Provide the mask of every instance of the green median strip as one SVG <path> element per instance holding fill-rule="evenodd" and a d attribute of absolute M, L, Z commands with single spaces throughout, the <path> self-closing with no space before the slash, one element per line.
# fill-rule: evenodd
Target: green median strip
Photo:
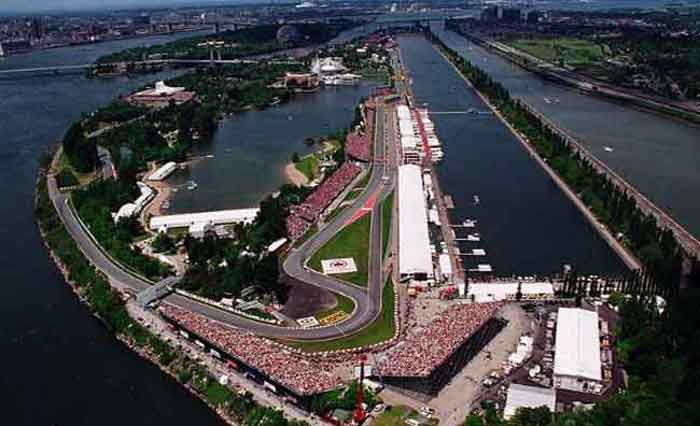
<path fill-rule="evenodd" d="M 313 315 L 318 319 L 318 320 L 338 312 L 343 312 L 347 314 L 351 314 L 354 311 L 355 305 L 351 298 L 335 293 L 334 294 L 337 300 L 337 304 L 332 308 L 320 311 Z"/>
<path fill-rule="evenodd" d="M 337 350 L 354 348 L 383 342 L 393 337 L 395 329 L 394 318 L 395 301 L 393 284 L 389 278 L 385 284 L 382 296 L 382 309 L 378 318 L 372 323 L 364 329 L 346 337 L 333 340 L 316 342 L 284 342 L 287 344 L 307 352 L 317 352 Z"/>
<path fill-rule="evenodd" d="M 347 258 L 353 258 L 357 267 L 357 272 L 333 275 L 337 278 L 361 286 L 366 286 L 368 279 L 368 260 L 371 219 L 371 215 L 368 211 L 366 214 L 356 221 L 340 230 L 335 236 L 315 253 L 310 259 L 308 263 L 309 267 L 317 271 L 322 271 L 321 261 L 326 259 Z"/>
<path fill-rule="evenodd" d="M 388 248 L 390 244 L 389 238 L 391 233 L 392 218 L 394 199 L 394 192 L 391 192 L 384 201 L 382 205 L 382 240 L 383 256 L 386 256 Z"/>

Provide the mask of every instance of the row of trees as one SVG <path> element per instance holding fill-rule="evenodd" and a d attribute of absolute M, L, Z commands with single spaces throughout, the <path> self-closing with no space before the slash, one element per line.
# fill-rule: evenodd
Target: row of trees
<path fill-rule="evenodd" d="M 66 157 L 75 170 L 81 173 L 86 173 L 94 170 L 98 161 L 97 146 L 94 140 L 86 137 L 85 130 L 81 122 L 76 122 L 67 130 L 62 140 L 63 151 Z"/>
<path fill-rule="evenodd" d="M 285 38 L 278 37 L 279 30 L 284 25 L 280 24 L 259 25 L 235 31 L 225 31 L 212 35 L 188 37 L 163 44 L 145 47 L 138 47 L 107 55 L 98 59 L 97 63 L 133 62 L 155 57 L 173 59 L 186 59 L 205 60 L 209 59 L 209 49 L 200 45 L 212 39 L 225 42 L 220 51 L 223 59 L 231 59 L 273 52 L 288 47 L 321 44 L 331 40 L 343 31 L 352 27 L 354 22 L 346 20 L 338 20 L 332 23 L 306 23 L 294 24 L 290 33 L 291 37 Z"/>
<path fill-rule="evenodd" d="M 182 161 L 194 143 L 210 140 L 216 130 L 218 121 L 222 114 L 231 114 L 251 108 L 264 108 L 274 99 L 287 100 L 291 94 L 285 89 L 276 89 L 268 86 L 287 71 L 296 70 L 298 66 L 263 63 L 253 64 L 234 64 L 216 68 L 201 68 L 169 81 L 170 85 L 183 86 L 198 94 L 199 101 L 178 105 L 173 104 L 158 110 L 151 110 L 130 104 L 123 100 L 117 100 L 74 123 L 68 130 L 63 139 L 64 152 L 75 170 L 82 173 L 93 171 L 98 163 L 97 146 L 103 146 L 111 152 L 114 162 L 118 167 L 126 149 L 134 155 L 138 169 L 144 169 L 147 161 Z M 104 126 L 114 126 L 90 139 L 88 134 Z M 166 141 L 164 135 L 177 131 L 175 138 Z"/>
<path fill-rule="evenodd" d="M 550 164 L 559 163 L 558 171 L 609 224 L 625 231 L 627 241 L 645 262 L 645 269 L 620 280 L 607 280 L 600 286 L 572 273 L 564 286 L 565 295 L 575 296 L 594 295 L 602 291 L 623 291 L 630 295 L 620 303 L 621 327 L 617 334 L 617 354 L 630 376 L 628 390 L 597 404 L 592 409 L 553 416 L 546 408 L 522 409 L 508 421 L 502 420 L 491 407 L 482 415 L 469 415 L 464 424 L 470 426 L 564 426 L 691 425 L 700 424 L 700 351 L 700 330 L 696 325 L 700 318 L 700 289 L 693 287 L 678 293 L 679 261 L 680 250 L 670 234 L 660 229 L 647 217 L 642 214 L 631 199 L 624 194 L 616 193 L 613 186 L 576 155 L 541 123 L 534 122 L 510 97 L 503 87 L 443 44 L 438 38 L 428 34 L 480 91 L 488 97 L 514 126 L 527 135 L 540 154 L 549 160 Z M 658 310 L 654 295 L 660 293 L 670 297 L 664 311 Z M 690 278 L 697 283 L 700 272 L 696 262 Z M 649 243 L 653 245 L 655 256 L 645 255 Z"/>
<path fill-rule="evenodd" d="M 436 36 L 429 32 L 428 37 L 441 48 L 462 74 L 470 80 L 476 89 L 483 93 L 513 127 L 526 136 L 529 142 L 535 149 L 579 196 L 600 220 L 632 250 L 645 266 L 645 273 L 651 276 L 665 291 L 674 291 L 678 286 L 681 275 L 684 253 L 670 230 L 658 227 L 654 218 L 641 210 L 631 196 L 617 188 L 615 184 L 604 175 L 598 172 L 588 160 L 580 156 L 567 142 L 563 137 L 548 126 L 520 102 L 512 98 L 506 88 L 490 78 L 488 74 L 460 56 L 457 52 L 449 48 Z"/>
<path fill-rule="evenodd" d="M 629 376 L 629 385 L 625 392 L 615 394 L 605 401 L 597 403 L 593 408 L 554 415 L 545 407 L 519 409 L 515 416 L 506 421 L 500 418 L 492 407 L 487 407 L 484 413 L 471 415 L 464 421 L 464 426 L 655 426 L 663 425 L 688 426 L 700 424 L 700 333 L 697 324 L 700 319 L 700 290 L 694 288 L 683 291 L 683 297 L 676 297 L 662 312 L 658 310 L 654 299 L 640 296 L 624 300 L 618 307 L 623 320 L 617 334 L 616 350 L 618 361 L 622 363 Z"/>
<path fill-rule="evenodd" d="M 133 201 L 139 195 L 136 186 L 137 174 L 145 169 L 148 161 L 182 161 L 195 143 L 210 140 L 216 130 L 219 116 L 252 107 L 262 107 L 270 103 L 273 98 L 285 99 L 290 95 L 285 89 L 270 89 L 268 85 L 294 66 L 259 63 L 255 64 L 236 64 L 210 69 L 200 69 L 177 78 L 169 84 L 183 86 L 198 93 L 198 101 L 149 111 L 122 101 L 116 101 L 86 117 L 72 127 L 70 140 L 81 138 L 86 141 L 85 132 L 107 126 L 115 126 L 90 139 L 90 147 L 103 146 L 110 151 L 119 176 L 119 180 L 96 181 L 73 194 L 73 200 L 79 214 L 105 249 L 124 264 L 153 279 L 157 279 L 170 272 L 164 265 L 144 255 L 131 245 L 144 233 L 136 219 L 122 219 L 116 225 L 110 215 L 125 203 Z M 217 299 L 226 296 L 237 296 L 248 286 L 255 285 L 265 294 L 274 294 L 279 301 L 286 298 L 286 287 L 277 284 L 278 268 L 276 257 L 266 255 L 267 246 L 273 241 L 286 235 L 285 222 L 291 205 L 300 203 L 308 194 L 309 190 L 288 185 L 281 188 L 279 196 L 267 198 L 261 202 L 261 212 L 253 225 L 236 227 L 237 241 L 209 239 L 203 241 L 189 240 L 184 243 L 193 262 L 182 284 L 184 288 L 206 297 Z M 159 248 L 175 249 L 175 242 L 170 238 L 162 235 L 159 239 Z M 174 132 L 177 137 L 166 140 L 164 136 Z M 196 254 L 203 251 L 210 254 L 206 259 Z"/>
<path fill-rule="evenodd" d="M 267 248 L 273 241 L 286 236 L 285 221 L 291 207 L 301 202 L 309 193 L 310 189 L 287 184 L 282 186 L 277 196 L 268 196 L 260 204 L 260 213 L 251 225 L 236 225 L 234 229 L 236 236 L 235 240 L 217 238 L 213 235 L 200 240 L 187 237 L 184 242 L 190 262 L 190 268 L 180 284 L 182 288 L 196 293 L 202 296 L 217 300 L 223 297 L 239 297 L 242 291 L 248 287 L 255 286 L 259 294 L 274 296 L 277 301 L 283 303 L 286 299 L 288 287 L 278 281 L 279 271 L 279 260 L 275 254 L 267 253 Z"/>
<path fill-rule="evenodd" d="M 83 189 L 73 193 L 72 200 L 80 217 L 88 226 L 92 234 L 99 242 L 103 249 L 123 264 L 137 271 L 152 280 L 157 280 L 171 273 L 170 267 L 141 253 L 139 249 L 133 246 L 135 239 L 143 235 L 144 231 L 136 217 L 121 218 L 116 224 L 112 217 L 112 212 L 117 210 L 120 206 L 135 199 L 140 195 L 134 181 L 130 179 L 107 179 L 93 182 Z"/>
<path fill-rule="evenodd" d="M 122 337 L 137 349 L 141 349 L 153 354 L 162 367 L 172 373 L 182 383 L 190 386 L 200 397 L 244 426 L 308 426 L 307 423 L 287 419 L 275 408 L 261 406 L 251 399 L 251 394 L 240 394 L 221 384 L 194 360 L 182 352 L 174 350 L 170 345 L 130 318 L 125 308 L 121 296 L 111 288 L 106 278 L 89 263 L 64 227 L 51 202 L 48 195 L 45 172 L 50 159 L 44 161 L 37 189 L 35 215 L 46 242 L 67 270 L 69 280 L 75 285 L 77 291 L 110 331 Z"/>

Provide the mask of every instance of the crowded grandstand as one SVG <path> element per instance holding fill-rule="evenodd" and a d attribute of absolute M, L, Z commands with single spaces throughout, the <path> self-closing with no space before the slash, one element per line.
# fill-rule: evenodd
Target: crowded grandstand
<path fill-rule="evenodd" d="M 450 307 L 430 323 L 410 334 L 381 360 L 377 366 L 376 373 L 386 383 L 428 394 L 435 394 L 504 326 L 503 322 L 493 317 L 501 307 L 502 303 L 485 303 L 481 304 L 461 304 Z"/>
<path fill-rule="evenodd" d="M 347 135 L 345 149 L 348 156 L 349 157 L 359 161 L 368 162 L 371 156 L 372 137 L 374 133 L 374 128 L 376 104 L 373 98 L 370 98 L 365 104 L 365 112 L 366 116 L 365 121 L 365 128 L 363 133 L 359 128 Z"/>
<path fill-rule="evenodd" d="M 243 330 L 223 325 L 198 314 L 169 305 L 165 305 L 159 308 L 162 315 L 175 326 L 193 334 L 211 349 L 224 353 L 219 355 L 231 360 L 242 370 L 266 382 L 266 387 L 285 392 L 296 399 L 303 406 L 308 397 L 333 389 L 340 384 L 339 379 L 318 365 L 312 363 L 268 340 Z"/>
<path fill-rule="evenodd" d="M 345 162 L 310 195 L 306 199 L 303 203 L 293 208 L 286 221 L 287 231 L 288 235 L 294 240 L 304 234 L 330 204 L 353 180 L 361 171 L 361 167 L 350 162 Z"/>

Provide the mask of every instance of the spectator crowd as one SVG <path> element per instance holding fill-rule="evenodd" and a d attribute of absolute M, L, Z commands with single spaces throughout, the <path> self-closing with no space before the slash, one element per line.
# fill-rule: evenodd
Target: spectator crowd
<path fill-rule="evenodd" d="M 374 99 L 370 98 L 365 104 L 366 117 L 365 118 L 365 128 L 364 132 L 358 129 L 355 130 L 347 136 L 345 149 L 348 156 L 357 160 L 365 162 L 369 162 L 371 154 L 371 147 L 374 134 L 375 114 L 376 105 Z"/>
<path fill-rule="evenodd" d="M 297 239 L 307 231 L 311 225 L 330 204 L 353 180 L 362 170 L 360 166 L 350 162 L 344 162 L 332 175 L 321 183 L 313 193 L 309 195 L 303 203 L 293 208 L 286 220 L 286 225 L 288 236 L 292 239 Z"/>
<path fill-rule="evenodd" d="M 181 327 L 234 358 L 237 362 L 242 363 L 256 370 L 273 381 L 282 385 L 300 396 L 307 396 L 331 390 L 341 383 L 339 379 L 319 365 L 314 364 L 286 350 L 269 340 L 240 329 L 229 327 L 206 318 L 198 314 L 165 304 L 160 309 L 161 314 Z"/>
<path fill-rule="evenodd" d="M 497 303 L 483 303 L 481 304 L 461 304 L 452 306 L 442 313 L 434 320 L 426 326 L 408 335 L 406 339 L 393 348 L 377 366 L 378 376 L 397 377 L 427 377 L 440 366 L 492 317 L 503 304 Z"/>
<path fill-rule="evenodd" d="M 300 205 L 292 209 L 286 221 L 287 234 L 293 240 L 302 236 L 318 218 L 321 214 L 342 191 L 361 171 L 361 167 L 346 161 L 340 168 L 327 179 Z M 369 99 L 365 103 L 365 115 L 364 131 L 358 128 L 352 131 L 347 137 L 345 143 L 345 153 L 351 159 L 364 162 L 370 162 L 375 128 L 375 121 L 378 98 L 394 93 L 392 88 L 377 88 Z"/>

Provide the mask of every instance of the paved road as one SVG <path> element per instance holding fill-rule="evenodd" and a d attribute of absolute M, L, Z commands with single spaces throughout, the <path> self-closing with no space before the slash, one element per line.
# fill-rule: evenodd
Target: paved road
<path fill-rule="evenodd" d="M 375 159 L 371 177 L 365 190 L 352 206 L 337 216 L 300 247 L 292 251 L 283 265 L 284 271 L 292 277 L 346 296 L 352 299 L 356 306 L 350 318 L 335 326 L 309 329 L 279 327 L 250 320 L 200 302 L 175 294 L 167 297 L 164 302 L 201 314 L 225 324 L 247 329 L 257 334 L 278 338 L 286 338 L 298 340 L 319 340 L 336 338 L 356 331 L 371 323 L 381 311 L 382 269 L 380 256 L 373 253 L 381 253 L 381 203 L 377 203 L 371 213 L 373 218 L 371 227 L 369 281 L 366 289 L 312 271 L 303 267 L 306 259 L 339 231 L 344 223 L 362 207 L 371 195 L 379 191 L 381 201 L 391 190 L 395 180 L 395 170 L 389 170 L 385 181 L 384 151 L 387 138 L 385 134 L 385 114 L 383 105 L 378 105 L 374 147 Z M 107 275 L 112 286 L 120 290 L 139 293 L 153 284 L 121 268 L 102 252 L 96 243 L 83 228 L 67 203 L 67 195 L 58 191 L 54 176 L 48 178 L 49 195 L 60 218 L 80 249 L 95 267 Z"/>

